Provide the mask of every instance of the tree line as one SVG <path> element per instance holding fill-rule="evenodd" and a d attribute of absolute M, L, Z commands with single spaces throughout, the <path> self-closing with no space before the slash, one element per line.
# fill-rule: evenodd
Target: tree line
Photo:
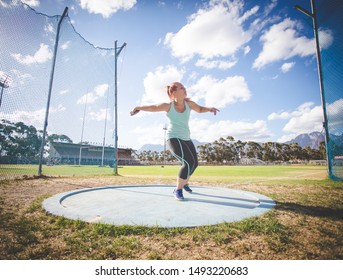
<path fill-rule="evenodd" d="M 326 157 L 325 145 L 323 141 L 317 150 L 309 147 L 303 148 L 296 143 L 285 144 L 273 142 L 259 143 L 251 141 L 244 142 L 239 140 L 237 142 L 231 135 L 226 138 L 222 137 L 215 141 L 197 147 L 198 153 L 199 161 L 211 164 L 238 164 L 247 159 L 253 159 L 265 162 L 281 162 L 319 160 L 324 160 Z M 13 122 L 3 119 L 0 123 L 0 163 L 38 163 L 42 141 L 42 130 L 37 130 L 34 126 L 26 124 L 22 122 Z M 166 153 L 153 151 L 143 151 L 137 154 L 139 160 L 145 162 L 164 163 L 162 162 L 170 163 L 176 161 L 168 149 Z M 70 143 L 74 142 L 66 135 L 48 134 L 45 149 L 48 150 L 49 142 L 60 142 Z"/>
<path fill-rule="evenodd" d="M 39 159 L 42 142 L 43 132 L 42 130 L 37 130 L 34 126 L 26 124 L 22 122 L 16 122 L 16 123 L 6 120 L 2 119 L 0 123 L 0 163 L 38 163 Z M 61 142 L 72 143 L 72 140 L 68 136 L 64 135 L 50 134 L 52 135 L 47 135 L 47 139 L 45 149 L 47 148 L 50 142 Z"/>
<path fill-rule="evenodd" d="M 239 140 L 235 141 L 234 137 L 230 136 L 226 138 L 222 137 L 213 142 L 198 146 L 197 148 L 199 161 L 211 164 L 238 164 L 243 162 L 250 162 L 246 160 L 249 159 L 251 163 L 254 158 L 255 163 L 259 161 L 268 162 L 294 162 L 314 160 L 322 160 L 326 159 L 326 152 L 324 142 L 321 142 L 318 149 L 313 149 L 309 147 L 303 148 L 296 143 L 291 143 L 289 144 L 273 142 L 259 143 L 251 141 L 244 142 Z M 175 159 L 168 149 L 166 153 L 154 151 L 143 151 L 138 154 L 138 158 L 142 161 L 149 162 L 155 162 L 166 163 L 175 161 Z"/>

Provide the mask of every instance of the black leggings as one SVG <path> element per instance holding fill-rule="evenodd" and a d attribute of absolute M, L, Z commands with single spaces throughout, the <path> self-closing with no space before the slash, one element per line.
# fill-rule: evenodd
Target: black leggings
<path fill-rule="evenodd" d="M 178 138 L 172 138 L 167 141 L 171 151 L 174 157 L 178 159 L 182 164 L 182 165 L 178 174 L 181 179 L 188 179 L 193 173 L 197 167 L 198 166 L 198 162 L 196 150 L 194 145 L 192 141 L 190 140 L 188 141 L 182 140 Z"/>

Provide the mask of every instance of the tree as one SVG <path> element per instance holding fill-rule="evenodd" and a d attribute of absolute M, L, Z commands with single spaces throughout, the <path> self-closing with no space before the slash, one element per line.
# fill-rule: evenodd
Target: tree
<path fill-rule="evenodd" d="M 267 161 L 274 161 L 276 160 L 275 145 L 273 142 L 267 142 L 262 144 L 263 152 L 262 160 Z"/>
<path fill-rule="evenodd" d="M 304 159 L 304 158 L 301 146 L 297 145 L 299 144 L 295 142 L 292 142 L 290 145 L 291 159 L 294 160 L 300 160 Z"/>
<path fill-rule="evenodd" d="M 249 158 L 254 158 L 259 159 L 261 160 L 262 158 L 263 150 L 260 144 L 259 144 L 255 142 L 250 141 L 248 142 L 247 143 L 247 147 L 246 156 Z"/>
<path fill-rule="evenodd" d="M 3 119 L 0 123 L 0 158 L 2 163 L 33 163 L 39 160 L 41 146 L 42 140 L 42 131 L 37 129 L 31 125 L 27 125 L 22 122 L 16 122 L 16 123 Z M 47 137 L 47 143 L 45 148 L 49 147 L 49 142 L 57 142 L 72 143 L 72 140 L 67 136 L 63 134 L 61 135 L 53 134 Z"/>
<path fill-rule="evenodd" d="M 42 131 L 38 130 L 32 125 L 29 126 L 21 122 L 14 123 L 6 120 L 2 120 L 0 128 L 0 137 L 1 141 L 0 146 L 1 155 L 6 163 L 28 163 L 33 162 L 38 160 L 42 141 Z"/>
<path fill-rule="evenodd" d="M 73 141 L 67 136 L 63 134 L 62 135 L 52 134 L 47 137 L 47 141 L 50 142 L 58 142 L 69 143 L 73 143 Z"/>

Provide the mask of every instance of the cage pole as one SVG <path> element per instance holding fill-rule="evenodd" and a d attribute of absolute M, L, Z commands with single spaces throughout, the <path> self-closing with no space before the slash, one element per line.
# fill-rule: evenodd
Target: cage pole
<path fill-rule="evenodd" d="M 295 6 L 296 9 L 308 16 L 312 18 L 313 24 L 316 49 L 317 64 L 319 81 L 320 92 L 322 105 L 324 122 L 323 121 L 323 126 L 325 130 L 325 136 L 326 156 L 328 173 L 329 177 L 331 177 L 332 171 L 331 165 L 329 159 L 329 136 L 328 123 L 326 107 L 326 101 L 324 93 L 324 88 L 321 57 L 320 49 L 318 31 L 318 27 L 316 13 L 315 0 L 310 0 L 311 2 L 311 8 L 312 12 L 310 12 L 298 5 Z"/>
<path fill-rule="evenodd" d="M 50 104 L 52 88 L 56 61 L 57 52 L 59 39 L 59 36 L 61 24 L 68 11 L 68 7 L 66 7 L 58 23 L 55 42 L 53 60 L 51 72 L 50 76 L 49 87 L 47 102 L 46 109 L 44 124 L 43 130 L 42 141 L 40 152 L 38 175 L 39 176 L 43 175 L 42 174 L 42 164 L 44 151 L 45 141 L 46 132 L 48 124 L 48 120 Z"/>
<path fill-rule="evenodd" d="M 118 91 L 117 84 L 117 63 L 118 57 L 121 52 L 126 45 L 126 43 L 125 43 L 120 47 L 118 49 L 117 45 L 117 41 L 116 39 L 114 48 L 115 56 L 115 122 L 114 141 L 115 156 L 114 163 L 114 174 L 117 175 L 118 175 L 118 122 L 117 103 L 117 95 Z"/>

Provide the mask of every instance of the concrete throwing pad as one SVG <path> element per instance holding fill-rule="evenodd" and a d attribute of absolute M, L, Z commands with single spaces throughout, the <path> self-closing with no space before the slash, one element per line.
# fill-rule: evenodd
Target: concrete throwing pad
<path fill-rule="evenodd" d="M 110 186 L 78 190 L 55 195 L 43 201 L 43 206 L 46 211 L 52 214 L 93 223 L 103 223 L 117 225 L 131 225 L 169 227 L 189 227 L 220 224 L 218 223 L 239 221 L 249 217 L 261 215 L 275 206 L 274 201 L 267 197 L 257 193 L 230 189 L 220 187 L 192 186 L 193 193 L 191 194 L 184 192 L 185 201 L 176 201 L 173 196 L 173 192 L 174 186 L 162 185 L 135 185 L 130 186 Z"/>

